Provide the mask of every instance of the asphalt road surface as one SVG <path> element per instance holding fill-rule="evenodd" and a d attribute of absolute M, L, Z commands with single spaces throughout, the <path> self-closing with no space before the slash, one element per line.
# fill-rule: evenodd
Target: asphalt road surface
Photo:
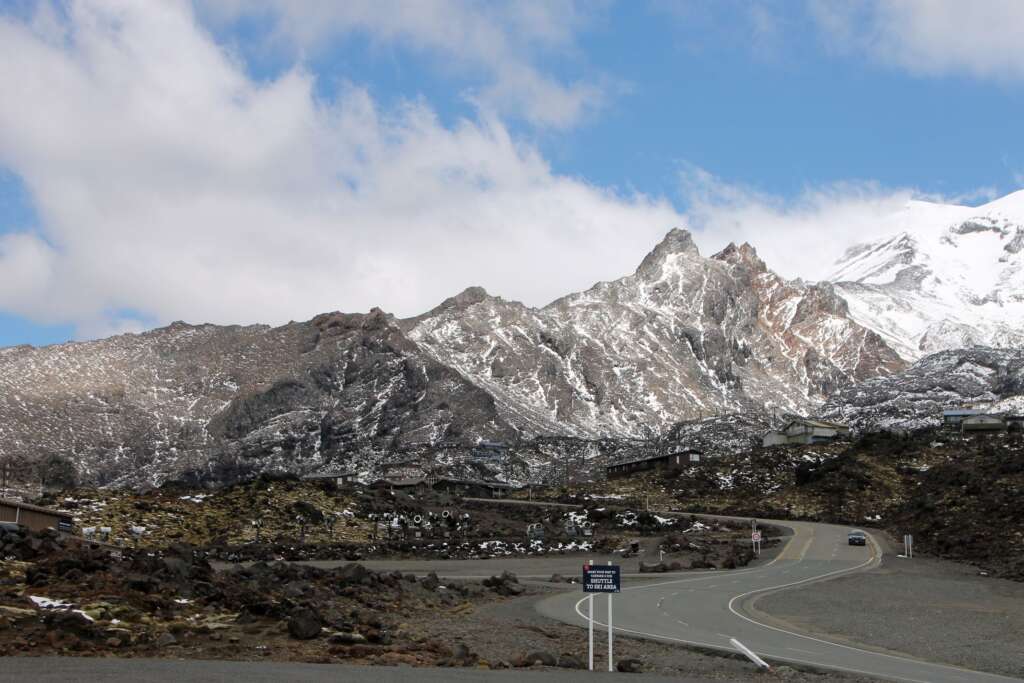
<path fill-rule="evenodd" d="M 869 546 L 847 546 L 847 527 L 776 520 L 770 524 L 792 528 L 794 533 L 778 556 L 768 563 L 748 569 L 692 573 L 686 577 L 639 581 L 627 579 L 622 593 L 614 597 L 611 620 L 616 631 L 636 636 L 736 652 L 729 639 L 735 639 L 768 661 L 788 662 L 913 683 L 994 683 L 1020 680 L 853 647 L 761 623 L 750 616 L 746 606 L 760 594 L 788 589 L 877 566 L 882 553 L 875 539 L 869 537 Z M 587 626 L 588 599 L 579 590 L 559 595 L 539 603 L 538 608 L 545 615 L 567 623 Z M 605 632 L 608 620 L 607 596 L 594 597 L 594 614 L 598 627 L 594 636 L 599 654 L 606 639 Z M 859 609 L 855 599 L 851 599 L 849 610 Z"/>

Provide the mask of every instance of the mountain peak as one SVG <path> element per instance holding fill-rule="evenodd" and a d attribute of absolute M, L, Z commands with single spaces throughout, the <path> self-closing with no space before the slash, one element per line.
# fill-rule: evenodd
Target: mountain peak
<path fill-rule="evenodd" d="M 713 259 L 725 262 L 734 265 L 744 265 L 749 267 L 758 272 L 766 271 L 767 267 L 763 260 L 759 257 L 756 250 L 753 246 L 746 242 L 738 247 L 734 242 L 730 242 L 723 250 L 713 256 Z"/>
<path fill-rule="evenodd" d="M 636 271 L 637 275 L 644 276 L 655 276 L 661 272 L 661 267 L 669 257 L 679 254 L 694 257 L 700 257 L 700 252 L 693 240 L 691 233 L 687 230 L 676 227 L 670 230 L 663 239 L 644 259 Z"/>

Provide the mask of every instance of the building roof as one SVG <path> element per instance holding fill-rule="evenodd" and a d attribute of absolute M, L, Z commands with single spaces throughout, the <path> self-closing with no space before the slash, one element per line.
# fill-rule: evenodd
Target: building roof
<path fill-rule="evenodd" d="M 503 482 L 465 479 L 461 479 L 452 477 L 441 477 L 436 479 L 436 483 L 442 483 L 444 482 L 461 485 L 480 486 L 490 488 L 512 488 L 512 485 Z"/>
<path fill-rule="evenodd" d="M 26 510 L 52 515 L 58 517 L 69 517 L 73 516 L 68 512 L 56 510 L 18 501 L 7 499 L 0 499 L 0 505 L 4 505 L 19 508 Z"/>
<path fill-rule="evenodd" d="M 995 421 L 1004 422 L 1005 420 L 1002 416 L 989 414 L 976 414 L 967 417 L 963 420 L 964 422 L 975 421 Z"/>
<path fill-rule="evenodd" d="M 426 484 L 426 479 L 422 477 L 416 478 L 394 479 L 383 478 L 373 482 L 373 485 L 382 484 L 397 487 L 408 487 Z"/>
<path fill-rule="evenodd" d="M 687 448 L 666 453 L 638 458 L 609 464 L 605 467 L 613 467 L 641 463 L 641 462 L 654 461 L 668 458 L 674 455 L 702 454 L 703 453 L 700 449 Z"/>
<path fill-rule="evenodd" d="M 303 476 L 303 479 L 326 479 L 359 475 L 358 472 L 354 470 L 348 470 L 346 471 L 331 472 L 308 474 Z"/>
<path fill-rule="evenodd" d="M 815 419 L 803 418 L 799 418 L 788 421 L 782 430 L 788 429 L 789 426 L 795 424 L 800 424 L 812 427 L 827 428 L 831 429 L 846 430 L 850 428 L 846 425 Z"/>
<path fill-rule="evenodd" d="M 977 415 L 982 413 L 982 411 L 974 409 L 951 409 L 949 410 L 944 410 L 943 413 L 944 416 L 966 416 Z"/>

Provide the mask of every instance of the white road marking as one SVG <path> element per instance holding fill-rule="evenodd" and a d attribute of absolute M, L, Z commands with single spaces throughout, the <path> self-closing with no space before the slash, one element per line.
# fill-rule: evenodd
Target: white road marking
<path fill-rule="evenodd" d="M 799 638 L 868 655 L 881 657 L 916 664 L 922 664 L 943 670 L 967 672 L 974 676 L 990 677 L 1000 681 L 1009 680 L 1004 677 L 984 672 L 970 670 L 952 666 L 927 662 L 920 662 L 910 659 L 838 644 L 763 624 L 741 614 L 732 607 L 736 600 L 752 594 L 793 586 L 833 576 L 856 571 L 875 561 L 880 561 L 880 552 L 877 557 L 873 556 L 864 562 L 851 568 L 830 572 L 778 586 L 756 589 L 732 598 L 728 604 L 729 610 L 737 616 L 757 626 Z M 717 650 L 734 652 L 733 648 L 700 641 L 674 637 L 615 626 L 617 631 L 658 639 L 711 648 Z M 822 662 L 801 660 L 786 655 L 761 652 L 762 656 L 808 665 L 822 666 Z M 627 587 L 622 590 L 641 590 L 666 585 L 699 581 L 692 578 L 668 581 L 657 584 Z M 830 669 L 878 677 L 876 673 L 838 665 L 823 665 Z M 758 572 L 776 563 L 782 557 L 781 552 L 775 559 L 760 567 L 737 571 L 733 575 Z M 930 681 L 888 674 L 886 678 L 907 683 L 931 683 Z M 575 603 L 575 613 L 586 622 L 587 616 L 581 611 L 581 604 L 587 600 L 586 596 Z M 608 626 L 595 617 L 594 623 L 598 626 Z M 873 550 L 880 550 L 872 537 Z M 717 634 L 728 639 L 724 634 Z"/>

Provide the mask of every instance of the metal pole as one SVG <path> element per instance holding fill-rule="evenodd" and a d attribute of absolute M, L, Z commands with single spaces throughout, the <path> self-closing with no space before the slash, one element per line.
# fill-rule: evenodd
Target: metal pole
<path fill-rule="evenodd" d="M 589 670 L 594 671 L 594 595 L 590 594 L 588 601 L 589 608 L 588 625 L 589 636 L 588 643 L 588 650 Z M 593 560 L 590 559 L 586 562 L 588 567 L 593 566 Z"/>
<path fill-rule="evenodd" d="M 614 672 L 613 661 L 613 593 L 608 593 L 608 672 Z M 612 566 L 612 561 L 608 560 L 608 565 Z"/>
<path fill-rule="evenodd" d="M 589 611 L 588 621 L 589 641 L 588 652 L 589 670 L 594 671 L 594 595 L 591 593 L 588 599 Z"/>

